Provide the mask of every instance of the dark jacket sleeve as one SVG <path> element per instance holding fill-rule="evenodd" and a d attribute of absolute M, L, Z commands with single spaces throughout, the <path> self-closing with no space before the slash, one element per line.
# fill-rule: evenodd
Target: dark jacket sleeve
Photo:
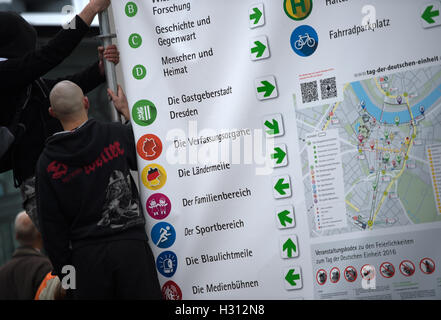
<path fill-rule="evenodd" d="M 51 80 L 45 79 L 45 81 L 50 91 L 58 82 L 62 81 L 67 80 L 71 81 L 79 86 L 83 91 L 86 94 L 93 90 L 101 84 L 105 82 L 105 76 L 101 75 L 99 67 L 99 62 L 97 62 L 92 65 L 84 70 L 76 74 L 60 78 L 55 80 Z"/>
<path fill-rule="evenodd" d="M 44 247 L 53 266 L 53 275 L 58 275 L 61 280 L 62 275 L 61 271 L 64 265 L 71 265 L 71 251 L 69 247 L 69 237 L 70 229 L 67 221 L 60 208 L 53 185 L 51 183 L 50 178 L 46 170 L 47 165 L 44 160 L 43 154 L 37 164 L 36 181 L 37 210 Z"/>
<path fill-rule="evenodd" d="M 137 165 L 137 157 L 136 148 L 133 130 L 131 124 L 127 124 L 129 125 L 122 125 L 123 127 L 124 142 L 127 155 L 126 155 L 130 169 L 134 171 L 138 170 Z"/>
<path fill-rule="evenodd" d="M 33 81 L 41 77 L 63 61 L 75 48 L 88 31 L 90 27 L 78 16 L 76 16 L 76 29 L 63 29 L 51 40 L 43 47 L 27 54 L 21 58 L 11 59 L 0 63 L 0 87 L 5 88 L 9 88 L 24 87 Z"/>

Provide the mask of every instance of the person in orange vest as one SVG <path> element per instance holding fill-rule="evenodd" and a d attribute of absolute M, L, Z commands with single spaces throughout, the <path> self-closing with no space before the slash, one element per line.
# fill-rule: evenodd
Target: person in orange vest
<path fill-rule="evenodd" d="M 0 268 L 0 300 L 31 300 L 37 297 L 50 300 L 61 297 L 62 293 L 59 279 L 55 277 L 51 277 L 52 265 L 49 259 L 42 253 L 43 243 L 41 235 L 25 211 L 18 214 L 15 220 L 15 236 L 19 246 L 13 254 L 12 259 Z M 43 294 L 43 287 L 47 288 Z"/>

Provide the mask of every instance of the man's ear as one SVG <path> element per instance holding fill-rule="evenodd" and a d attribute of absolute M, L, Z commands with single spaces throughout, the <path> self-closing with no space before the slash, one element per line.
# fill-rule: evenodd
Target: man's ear
<path fill-rule="evenodd" d="M 90 103 L 88 97 L 85 96 L 83 102 L 85 110 L 86 110 L 88 111 L 90 107 Z"/>
<path fill-rule="evenodd" d="M 48 112 L 49 110 L 49 114 L 53 117 L 56 118 L 55 112 L 54 111 L 52 107 L 49 107 Z"/>

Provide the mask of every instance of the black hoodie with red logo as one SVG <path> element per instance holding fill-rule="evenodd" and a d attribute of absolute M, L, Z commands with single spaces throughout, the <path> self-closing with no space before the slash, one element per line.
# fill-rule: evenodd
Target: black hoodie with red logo
<path fill-rule="evenodd" d="M 37 194 L 38 216 L 45 248 L 54 266 L 55 274 L 59 275 L 63 266 L 71 264 L 71 246 L 73 250 L 78 247 L 104 241 L 111 241 L 120 239 L 147 240 L 145 229 L 145 220 L 141 207 L 137 189 L 129 171 L 137 169 L 135 144 L 131 127 L 115 123 L 102 123 L 95 120 L 90 120 L 74 131 L 57 134 L 48 139 L 46 146 L 37 164 Z"/>

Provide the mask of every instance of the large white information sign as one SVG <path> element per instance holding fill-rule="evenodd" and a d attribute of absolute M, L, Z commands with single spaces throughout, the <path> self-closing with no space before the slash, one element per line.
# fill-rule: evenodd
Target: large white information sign
<path fill-rule="evenodd" d="M 441 1 L 385 0 L 360 1 L 356 0 L 190 0 L 113 0 L 113 11 L 138 154 L 141 197 L 148 223 L 147 228 L 164 297 L 172 299 L 441 299 L 441 28 Z"/>

